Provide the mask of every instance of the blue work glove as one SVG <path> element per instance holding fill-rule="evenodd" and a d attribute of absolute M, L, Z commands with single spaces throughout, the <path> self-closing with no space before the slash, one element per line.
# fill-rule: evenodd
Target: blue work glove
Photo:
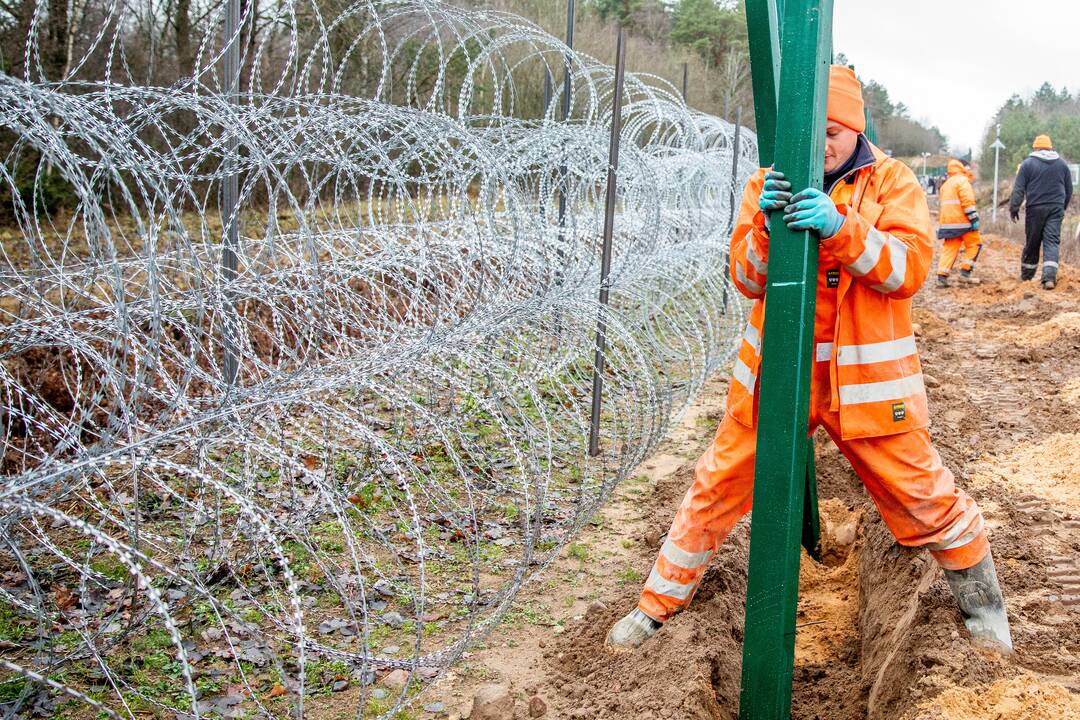
<path fill-rule="evenodd" d="M 979 228 L 979 220 L 976 220 L 971 223 L 971 230 L 978 230 Z"/>
<path fill-rule="evenodd" d="M 834 202 L 825 192 L 812 188 L 807 188 L 791 198 L 785 210 L 784 221 L 788 228 L 795 231 L 814 230 L 823 238 L 831 237 L 838 233 L 846 218 L 837 210 Z"/>
<path fill-rule="evenodd" d="M 775 170 L 771 170 L 766 174 L 763 188 L 759 200 L 759 207 L 766 218 L 771 211 L 777 211 L 785 209 L 792 197 L 790 182 L 786 181 L 784 174 Z"/>

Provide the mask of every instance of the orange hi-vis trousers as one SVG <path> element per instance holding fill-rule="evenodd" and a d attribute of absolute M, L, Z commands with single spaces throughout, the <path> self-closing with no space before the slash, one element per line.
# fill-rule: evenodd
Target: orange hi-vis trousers
<path fill-rule="evenodd" d="M 828 362 L 816 362 L 812 376 L 810 427 L 823 426 L 852 465 L 897 541 L 904 546 L 927 547 L 942 567 L 959 571 L 977 564 L 990 551 L 981 513 L 975 501 L 955 485 L 953 474 L 944 465 L 925 428 L 881 437 L 842 441 L 838 413 L 829 411 Z M 689 604 L 710 559 L 738 520 L 751 509 L 756 449 L 756 431 L 727 416 L 720 424 L 712 444 L 697 462 L 694 481 L 684 497 L 640 597 L 638 609 L 661 623 Z"/>
<path fill-rule="evenodd" d="M 981 248 L 981 236 L 979 230 L 966 232 L 961 237 L 944 239 L 940 255 L 937 275 L 944 277 L 948 276 L 958 256 L 961 256 L 961 270 L 966 273 L 970 272 L 973 268 Z"/>

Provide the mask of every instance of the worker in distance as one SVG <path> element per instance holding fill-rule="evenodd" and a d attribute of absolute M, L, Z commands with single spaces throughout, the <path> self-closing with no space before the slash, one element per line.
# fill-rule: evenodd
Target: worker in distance
<path fill-rule="evenodd" d="M 947 166 L 948 178 L 941 187 L 938 232 L 938 238 L 942 240 L 942 246 L 937 273 L 937 283 L 939 287 L 948 287 L 952 268 L 959 255 L 961 260 L 960 265 L 959 281 L 963 284 L 979 284 L 979 280 L 972 274 L 982 246 L 978 212 L 973 185 L 973 173 L 960 159 L 949 159 Z"/>
<path fill-rule="evenodd" d="M 862 86 L 851 69 L 834 65 L 830 71 L 824 169 L 824 191 L 811 188 L 795 194 L 781 170 L 760 169 L 748 181 L 731 241 L 731 274 L 737 289 L 754 301 L 733 371 L 725 415 L 710 446 L 697 463 L 694 481 L 683 499 L 636 606 L 610 629 L 606 643 L 614 650 L 630 650 L 642 644 L 691 601 L 712 556 L 738 520 L 751 509 L 757 437 L 758 385 L 769 258 L 770 226 L 780 221 L 796 231 L 813 230 L 820 238 L 810 402 L 810 429 L 822 424 L 853 467 L 899 544 L 927 549 L 943 569 L 974 643 L 1008 653 L 1012 647 L 1010 628 L 981 512 L 975 501 L 959 487 L 930 440 L 926 394 L 911 320 L 911 298 L 927 278 L 932 259 L 931 225 L 925 195 L 908 166 L 885 155 L 866 138 Z"/>
<path fill-rule="evenodd" d="M 1031 281 L 1039 267 L 1040 250 L 1042 254 L 1042 267 L 1041 282 L 1044 289 L 1052 290 L 1056 287 L 1059 264 L 1061 226 L 1073 192 L 1071 172 L 1067 164 L 1053 148 L 1052 139 L 1046 135 L 1039 135 L 1033 141 L 1031 154 L 1023 161 L 1018 169 L 1009 205 L 1010 216 L 1013 222 L 1018 222 L 1021 205 L 1025 205 L 1025 230 L 1026 240 L 1021 258 L 1020 280 Z"/>

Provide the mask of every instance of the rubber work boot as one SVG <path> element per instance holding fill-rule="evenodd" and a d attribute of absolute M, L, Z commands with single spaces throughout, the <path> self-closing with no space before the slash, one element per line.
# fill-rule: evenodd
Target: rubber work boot
<path fill-rule="evenodd" d="M 950 287 L 948 276 L 942 275 L 937 275 L 937 287 L 942 288 L 946 288 Z"/>
<path fill-rule="evenodd" d="M 977 285 L 981 284 L 981 279 L 974 277 L 968 272 L 961 271 L 959 277 L 959 281 L 961 284 L 972 285 Z"/>
<path fill-rule="evenodd" d="M 607 636 L 606 645 L 610 648 L 617 651 L 631 651 L 637 648 L 657 632 L 662 625 L 636 608 L 614 624 Z"/>
<path fill-rule="evenodd" d="M 944 569 L 945 577 L 956 599 L 967 627 L 977 645 L 1008 654 L 1012 652 L 1012 641 L 1006 609 L 991 554 L 987 553 L 983 560 L 971 568 L 958 571 Z"/>
<path fill-rule="evenodd" d="M 1053 290 L 1056 286 L 1056 282 L 1053 280 L 1046 280 L 1041 284 L 1045 290 Z"/>

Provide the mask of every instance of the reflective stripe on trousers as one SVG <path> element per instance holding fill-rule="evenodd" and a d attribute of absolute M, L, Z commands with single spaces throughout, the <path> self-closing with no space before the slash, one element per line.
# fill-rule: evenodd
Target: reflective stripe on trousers
<path fill-rule="evenodd" d="M 811 392 L 811 426 L 822 425 L 855 469 L 890 530 L 903 546 L 926 547 L 943 567 L 956 570 L 974 566 L 990 550 L 981 513 L 974 500 L 956 486 L 952 473 L 945 468 L 925 429 L 883 437 L 842 441 L 838 414 L 829 411 L 828 362 L 814 364 Z M 726 416 L 718 428 L 713 443 L 697 462 L 694 481 L 684 497 L 639 599 L 639 610 L 659 621 L 665 621 L 689 603 L 705 572 L 709 560 L 739 519 L 751 509 L 757 432 Z"/>
<path fill-rule="evenodd" d="M 970 271 L 973 267 L 981 249 L 981 235 L 979 231 L 970 231 L 958 237 L 943 240 L 939 260 L 937 273 L 940 277 L 949 275 L 958 257 L 961 257 L 961 270 Z"/>

